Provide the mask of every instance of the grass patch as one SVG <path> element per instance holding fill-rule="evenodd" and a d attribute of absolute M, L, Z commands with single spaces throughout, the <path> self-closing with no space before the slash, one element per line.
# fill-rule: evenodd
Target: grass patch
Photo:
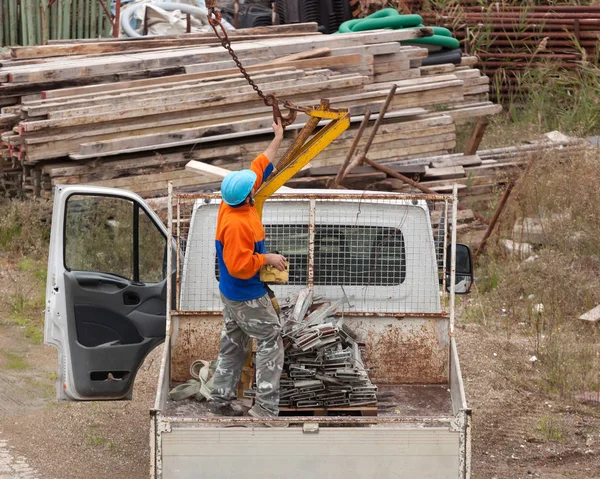
<path fill-rule="evenodd" d="M 561 421 L 557 418 L 550 416 L 545 415 L 541 417 L 538 424 L 537 431 L 541 435 L 544 440 L 549 441 L 556 441 L 560 442 L 564 441 L 564 427 Z"/>
<path fill-rule="evenodd" d="M 5 368 L 13 370 L 24 370 L 29 368 L 29 365 L 26 361 L 23 356 L 18 354 L 5 351 L 3 354 L 6 360 Z"/>
<path fill-rule="evenodd" d="M 114 442 L 107 438 L 90 433 L 85 433 L 85 441 L 88 445 L 96 447 L 106 448 L 111 450 L 115 450 L 116 446 Z"/>
<path fill-rule="evenodd" d="M 4 304 L 4 311 L 6 311 L 6 323 L 20 327 L 27 338 L 34 344 L 41 344 L 43 340 L 43 320 L 45 304 L 45 294 L 46 272 L 45 265 L 39 260 L 33 260 L 29 258 L 23 258 L 17 262 L 16 267 L 13 271 L 8 271 L 9 280 L 8 287 L 8 293 L 0 303 Z"/>

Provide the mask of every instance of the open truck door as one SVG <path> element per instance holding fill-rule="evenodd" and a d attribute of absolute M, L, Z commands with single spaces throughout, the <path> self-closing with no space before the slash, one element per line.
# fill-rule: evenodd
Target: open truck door
<path fill-rule="evenodd" d="M 148 353 L 165 339 L 167 285 L 166 257 L 167 231 L 158 217 L 138 195 L 124 190 L 87 186 L 56 187 L 53 211 L 47 280 L 44 341 L 58 348 L 57 398 L 64 400 L 106 400 L 131 399 L 134 380 L 137 372 Z"/>

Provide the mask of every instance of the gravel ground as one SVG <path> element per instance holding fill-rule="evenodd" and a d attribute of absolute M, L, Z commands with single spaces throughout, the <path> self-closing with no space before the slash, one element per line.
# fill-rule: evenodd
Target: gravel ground
<path fill-rule="evenodd" d="M 7 479 L 1 474 L 8 474 L 7 478 L 26 479 L 39 477 L 45 479 L 73 479 L 118 478 L 145 479 L 149 478 L 149 409 L 153 403 L 160 360 L 160 348 L 156 349 L 147 359 L 137 376 L 133 401 L 109 402 L 57 403 L 54 397 L 54 375 L 57 363 L 57 355 L 53 347 L 28 345 L 19 329 L 3 327 L 0 331 L 0 350 L 23 355 L 27 362 L 28 367 L 16 370 L 8 368 L 0 361 L 1 384 L 0 402 L 3 406 L 0 418 L 0 479 Z"/>
<path fill-rule="evenodd" d="M 55 399 L 56 351 L 48 346 L 31 344 L 21 328 L 8 321 L 6 308 L 0 308 L 0 479 L 110 479 L 114 478 L 145 479 L 149 478 L 149 410 L 154 400 L 160 362 L 161 347 L 149 355 L 138 374 L 132 401 L 106 402 L 57 403 Z M 529 343 L 515 334 L 509 341 L 503 331 L 494 332 L 474 324 L 458 324 L 456 333 L 468 400 L 473 410 L 473 479 L 540 478 L 553 479 L 566 478 L 589 479 L 600 477 L 600 408 L 539 395 L 535 386 L 541 379 L 541 373 L 530 361 Z M 539 431 L 541 422 L 550 419 L 560 426 L 560 438 L 551 438 Z M 0 297 L 3 293 L 4 281 L 0 281 Z"/>

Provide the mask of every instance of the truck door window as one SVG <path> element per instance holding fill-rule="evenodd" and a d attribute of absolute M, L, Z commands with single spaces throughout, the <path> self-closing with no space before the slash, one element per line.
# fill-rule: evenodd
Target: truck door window
<path fill-rule="evenodd" d="M 139 250 L 139 277 L 138 281 L 145 283 L 156 283 L 164 280 L 164 273 L 163 268 L 166 249 L 166 239 L 161 232 L 147 214 L 140 208 L 139 217 L 139 236 L 138 240 Z"/>
<path fill-rule="evenodd" d="M 69 270 L 109 273 L 134 281 L 151 283 L 160 281 L 163 277 L 162 266 L 166 240 L 155 224 L 137 204 L 128 199 L 105 196 L 81 195 L 73 195 L 67 200 L 64 239 L 65 268 Z"/>

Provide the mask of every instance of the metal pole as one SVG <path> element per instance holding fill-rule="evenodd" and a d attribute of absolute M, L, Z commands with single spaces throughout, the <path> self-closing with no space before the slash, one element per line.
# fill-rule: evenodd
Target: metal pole
<path fill-rule="evenodd" d="M 383 106 L 375 123 L 362 153 L 359 158 L 359 165 L 362 165 L 364 159 L 368 153 L 379 127 L 382 122 L 397 89 L 397 85 L 394 83 L 390 90 Z"/>
<path fill-rule="evenodd" d="M 235 0 L 234 3 L 234 28 L 238 29 L 239 27 L 239 0 Z"/>
<path fill-rule="evenodd" d="M 456 183 L 453 188 L 452 221 L 451 257 L 450 274 L 450 319 L 449 323 L 450 333 L 451 338 L 454 334 L 455 310 L 455 287 L 456 281 L 455 277 L 456 267 L 456 241 L 457 231 L 456 224 L 458 205 L 458 199 L 457 195 L 458 189 Z"/>
<path fill-rule="evenodd" d="M 482 253 L 490 236 L 494 229 L 498 219 L 509 197 L 514 186 L 514 181 L 510 181 L 506 188 L 504 193 L 500 201 L 492 219 L 490 222 L 482 240 L 474 256 L 474 260 Z"/>
<path fill-rule="evenodd" d="M 308 239 L 308 255 L 307 259 L 308 265 L 307 280 L 307 284 L 308 288 L 313 289 L 314 287 L 314 251 L 315 231 L 316 209 L 316 199 L 311 199 L 309 203 L 309 216 Z"/>
<path fill-rule="evenodd" d="M 341 166 L 335 179 L 330 187 L 332 190 L 338 187 L 345 175 L 345 171 L 351 159 L 354 154 L 359 142 L 366 127 L 370 118 L 371 113 L 370 110 L 367 110 L 364 115 L 362 122 L 342 166 Z"/>
<path fill-rule="evenodd" d="M 173 286 L 172 281 L 172 269 L 173 229 L 173 213 L 172 209 L 173 193 L 173 186 L 172 181 L 168 181 L 168 213 L 167 236 L 167 288 L 166 309 L 167 317 L 170 317 L 170 313 L 172 309 L 172 290 Z"/>
<path fill-rule="evenodd" d="M 121 0 L 116 0 L 115 3 L 115 16 L 113 22 L 113 28 L 112 35 L 114 38 L 118 38 L 119 36 L 120 22 L 120 18 Z"/>
<path fill-rule="evenodd" d="M 447 255 L 446 253 L 447 249 L 447 245 L 448 219 L 448 202 L 447 199 L 444 203 L 444 223 L 443 227 L 444 231 L 444 237 L 442 255 L 442 270 L 443 274 L 442 283 L 442 291 L 444 303 L 444 306 L 446 306 L 447 293 L 446 289 L 447 279 Z"/>
<path fill-rule="evenodd" d="M 378 117 L 374 125 L 363 151 L 356 160 L 349 165 L 346 169 L 341 179 L 342 180 L 349 174 L 351 170 L 358 166 L 363 165 L 367 155 L 375 136 L 389 106 L 397 88 L 395 83 L 390 90 L 387 97 L 385 102 L 378 114 Z"/>
<path fill-rule="evenodd" d="M 180 198 L 177 198 L 177 238 L 176 243 L 177 245 L 176 254 L 176 301 L 175 307 L 178 311 L 180 308 L 180 273 L 181 259 L 180 255 L 181 245 L 181 217 Z"/>
<path fill-rule="evenodd" d="M 365 157 L 364 161 L 368 164 L 392 177 L 399 179 L 412 186 L 420 190 L 425 193 L 430 194 L 437 194 L 436 192 L 407 177 L 384 166 L 366 157 Z M 474 211 L 472 211 L 475 218 L 485 223 L 485 224 L 489 224 L 489 220 L 478 213 Z M 467 208 L 465 208 L 459 205 L 459 209 L 463 210 Z"/>

